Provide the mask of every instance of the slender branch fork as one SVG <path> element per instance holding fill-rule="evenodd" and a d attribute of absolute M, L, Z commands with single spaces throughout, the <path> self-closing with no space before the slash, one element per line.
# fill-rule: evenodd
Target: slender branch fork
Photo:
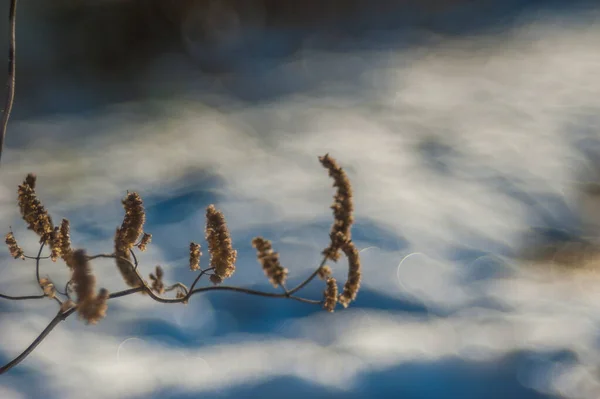
<path fill-rule="evenodd" d="M 201 270 L 189 289 L 182 283 L 176 283 L 166 289 L 171 290 L 178 288 L 185 292 L 184 296 L 176 298 L 167 298 L 156 294 L 139 273 L 137 258 L 132 262 L 128 259 L 111 254 L 99 254 L 86 257 L 89 260 L 107 258 L 119 259 L 127 262 L 137 275 L 141 286 L 111 293 L 108 299 L 114 299 L 145 291 L 153 300 L 162 303 L 187 303 L 191 296 L 200 293 L 212 291 L 229 291 L 264 297 L 292 299 L 303 303 L 321 305 L 322 301 L 305 298 L 294 295 L 316 277 L 320 269 L 324 267 L 327 258 L 325 257 L 315 271 L 306 279 L 291 290 L 284 288 L 284 293 L 275 293 L 234 286 L 218 286 L 196 287 L 201 278 L 211 272 L 212 268 Z M 0 374 L 4 374 L 12 368 L 22 362 L 52 331 L 58 325 L 74 313 L 77 309 L 76 305 L 67 309 L 61 308 L 47 326 L 23 352 L 8 363 L 0 368 Z M 45 245 L 42 243 L 36 257 L 30 256 L 26 258 L 36 259 L 35 273 L 38 284 L 40 281 L 40 260 L 48 258 L 40 256 Z M 12 296 L 0 294 L 0 298 L 15 300 L 40 299 L 47 297 L 47 294 L 23 296 Z M 58 303 L 62 305 L 62 301 L 55 297 Z M 68 296 L 68 291 L 66 287 L 65 292 Z"/>

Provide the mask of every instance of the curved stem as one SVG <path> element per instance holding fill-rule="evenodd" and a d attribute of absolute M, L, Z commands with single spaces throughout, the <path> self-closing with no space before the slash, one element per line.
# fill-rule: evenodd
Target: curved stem
<path fill-rule="evenodd" d="M 72 314 L 77 308 L 71 308 L 63 314 L 60 310 L 57 314 L 43 331 L 38 336 L 30 345 L 29 347 L 14 359 L 4 366 L 0 367 L 0 374 L 3 374 L 12 368 L 17 365 L 27 357 L 44 339 L 60 322 L 64 320 Z"/>
<path fill-rule="evenodd" d="M 288 291 L 288 294 L 292 295 L 293 294 L 301 289 L 313 280 L 318 274 L 320 270 L 324 267 L 326 262 L 328 258 L 325 255 L 319 266 L 309 277 L 297 286 L 294 288 Z"/>
<path fill-rule="evenodd" d="M 17 0 L 11 0 L 9 12 L 9 46 L 8 69 L 7 91 L 4 110 L 1 123 L 0 124 L 0 159 L 2 155 L 7 128 L 14 101 L 15 89 L 15 64 L 16 42 L 16 20 Z"/>
<path fill-rule="evenodd" d="M 45 298 L 45 294 L 38 295 L 20 296 L 12 296 L 8 295 L 0 294 L 0 298 L 2 298 L 12 300 L 21 300 L 34 299 L 38 299 Z"/>

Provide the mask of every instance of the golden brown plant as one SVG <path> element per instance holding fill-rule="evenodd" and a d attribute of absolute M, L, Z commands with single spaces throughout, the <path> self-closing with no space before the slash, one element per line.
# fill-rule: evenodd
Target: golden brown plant
<path fill-rule="evenodd" d="M 210 275 L 210 280 L 215 284 L 221 283 L 225 278 L 229 278 L 235 271 L 235 264 L 237 257 L 237 251 L 232 248 L 232 241 L 226 223 L 224 216 L 221 212 L 216 209 L 214 205 L 209 205 L 206 210 L 206 225 L 205 234 L 210 256 L 210 267 L 214 269 L 214 274 Z"/>
<path fill-rule="evenodd" d="M 190 243 L 190 247 L 189 262 L 190 270 L 195 271 L 199 270 L 200 268 L 200 258 L 202 254 L 200 244 L 199 244 L 192 242 Z"/>
<path fill-rule="evenodd" d="M 348 276 L 343 291 L 338 300 L 346 308 L 356 297 L 360 287 L 361 275 L 361 268 L 359 252 L 351 240 L 347 240 L 342 246 L 342 250 L 348 259 L 349 270 L 348 268 Z"/>
<path fill-rule="evenodd" d="M 70 224 L 68 219 L 62 219 L 60 229 L 60 253 L 63 260 L 71 269 L 73 266 L 70 257 L 73 251 L 71 247 L 70 228 Z"/>
<path fill-rule="evenodd" d="M 18 244 L 12 232 L 8 232 L 5 237 L 5 241 L 9 249 L 10 253 L 11 256 L 15 259 L 20 258 L 24 260 L 25 258 L 24 253 L 22 249 Z"/>
<path fill-rule="evenodd" d="M 38 199 L 34 190 L 36 178 L 35 174 L 29 174 L 24 181 L 19 187 L 18 194 L 18 202 L 22 217 L 28 225 L 28 229 L 33 230 L 40 238 L 40 243 L 47 243 L 50 239 L 54 229 L 51 219 L 47 211 Z"/>
<path fill-rule="evenodd" d="M 323 255 L 336 262 L 340 256 L 340 250 L 344 242 L 351 239 L 351 228 L 353 221 L 353 201 L 351 184 L 345 172 L 329 154 L 324 155 L 326 156 L 319 157 L 321 164 L 329 171 L 329 175 L 334 181 L 333 186 L 337 188 L 334 198 L 334 202 L 331 207 L 334 215 L 334 221 L 331 228 L 330 237 L 331 241 L 329 246 L 323 251 Z"/>
<path fill-rule="evenodd" d="M 351 240 L 352 210 L 352 196 L 350 184 L 344 172 L 330 156 L 320 157 L 321 163 L 327 168 L 337 190 L 334 200 L 334 223 L 330 233 L 331 241 L 327 249 L 323 251 L 323 260 L 314 272 L 298 285 L 288 290 L 285 286 L 289 271 L 280 264 L 278 252 L 274 252 L 270 241 L 258 236 L 251 241 L 257 252 L 257 258 L 273 286 L 283 288 L 281 293 L 265 292 L 248 288 L 217 285 L 234 273 L 237 259 L 237 251 L 233 249 L 231 236 L 223 214 L 212 205 L 207 207 L 205 236 L 210 257 L 210 268 L 200 269 L 201 246 L 195 242 L 190 243 L 189 266 L 192 271 L 201 270 L 190 286 L 177 282 L 169 286 L 165 285 L 163 269 L 157 265 L 154 272 L 149 274 L 150 283 L 145 281 L 139 271 L 135 250 L 144 250 L 151 239 L 151 235 L 143 231 L 146 216 L 141 197 L 136 193 L 129 193 L 122 202 L 125 210 L 125 215 L 120 227 L 115 232 L 113 253 L 88 256 L 84 249 L 73 250 L 71 246 L 69 219 L 62 219 L 60 227 L 54 228 L 48 213 L 37 198 L 34 189 L 36 181 L 33 174 L 28 175 L 18 191 L 18 202 L 24 221 L 41 237 L 39 254 L 35 257 L 27 256 L 18 245 L 12 233 L 7 234 L 5 239 L 13 258 L 33 258 L 36 263 L 36 277 L 43 295 L 16 297 L 0 294 L 0 298 L 11 299 L 49 298 L 60 304 L 60 310 L 44 332 L 36 339 L 32 345 L 11 362 L 0 368 L 0 375 L 24 359 L 58 323 L 76 312 L 87 324 L 95 324 L 107 315 L 108 300 L 138 293 L 144 294 L 158 302 L 187 304 L 192 295 L 215 290 L 236 292 L 272 298 L 284 298 L 321 306 L 329 312 L 333 312 L 338 302 L 345 307 L 355 299 L 360 286 L 361 271 L 359 253 Z M 98 257 L 114 259 L 125 282 L 131 288 L 110 294 L 106 289 L 100 289 L 96 294 L 96 280 L 89 261 Z M 61 257 L 70 268 L 71 274 L 64 293 L 57 290 L 54 283 L 48 278 L 39 278 L 40 264 L 44 258 L 41 254 L 44 246 L 48 246 L 51 260 Z M 348 277 L 341 295 L 330 267 L 324 264 L 328 260 L 337 260 L 341 251 L 348 259 Z M 296 295 L 316 277 L 325 280 L 326 287 L 322 299 L 309 299 Z M 197 286 L 203 276 L 207 276 L 214 285 Z M 165 297 L 170 291 L 175 291 L 174 297 Z"/>
<path fill-rule="evenodd" d="M 261 264 L 264 272 L 273 286 L 276 288 L 285 284 L 286 279 L 289 271 L 281 266 L 279 259 L 279 254 L 273 251 L 270 241 L 261 237 L 257 237 L 252 240 L 253 247 L 257 249 L 257 259 Z"/>
<path fill-rule="evenodd" d="M 164 294 L 165 290 L 163 279 L 164 274 L 162 269 L 158 264 L 155 269 L 155 273 L 150 273 L 149 277 L 152 282 L 151 286 L 153 291 L 158 294 Z"/>
<path fill-rule="evenodd" d="M 140 242 L 137 246 L 139 250 L 143 252 L 144 251 L 146 250 L 147 246 L 151 241 L 152 237 L 152 234 L 151 234 L 144 232 L 143 236 Z"/>
<path fill-rule="evenodd" d="M 330 277 L 326 281 L 326 289 L 323 294 L 324 296 L 323 304 L 323 308 L 330 312 L 333 312 L 337 303 L 338 299 L 338 290 L 337 283 L 335 278 Z"/>

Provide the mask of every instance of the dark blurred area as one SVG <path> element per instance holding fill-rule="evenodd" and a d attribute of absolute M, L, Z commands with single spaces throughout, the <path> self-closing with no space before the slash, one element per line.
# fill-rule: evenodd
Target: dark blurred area
<path fill-rule="evenodd" d="M 200 88 L 208 91 L 213 81 L 224 74 L 253 78 L 253 74 L 262 73 L 277 64 L 296 57 L 302 49 L 308 48 L 329 51 L 354 51 L 352 44 L 364 47 L 366 35 L 372 35 L 369 44 L 379 48 L 385 46 L 410 45 L 409 37 L 414 38 L 414 31 L 447 35 L 473 34 L 479 30 L 501 29 L 530 8 L 571 6 L 582 1 L 490 0 L 187 0 L 30 0 L 20 2 L 18 9 L 17 44 L 18 77 L 16 119 L 32 113 L 82 112 L 107 104 L 144 98 L 176 96 L 181 89 L 187 89 L 184 76 L 204 81 Z M 7 32 L 8 1 L 0 10 L 1 32 Z M 0 52 L 7 52 L 7 34 L 0 38 Z M 393 33 L 393 40 L 386 42 L 384 32 Z M 21 101 L 27 101 L 27 107 L 18 106 Z"/>

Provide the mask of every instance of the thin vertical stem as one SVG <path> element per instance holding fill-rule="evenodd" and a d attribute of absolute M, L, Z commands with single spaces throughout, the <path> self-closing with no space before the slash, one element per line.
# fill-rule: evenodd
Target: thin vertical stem
<path fill-rule="evenodd" d="M 0 126 L 0 160 L 2 155 L 7 128 L 14 101 L 15 91 L 15 62 L 16 40 L 16 18 L 17 0 L 10 0 L 9 21 L 9 46 L 8 69 L 7 91 L 5 105 Z"/>

